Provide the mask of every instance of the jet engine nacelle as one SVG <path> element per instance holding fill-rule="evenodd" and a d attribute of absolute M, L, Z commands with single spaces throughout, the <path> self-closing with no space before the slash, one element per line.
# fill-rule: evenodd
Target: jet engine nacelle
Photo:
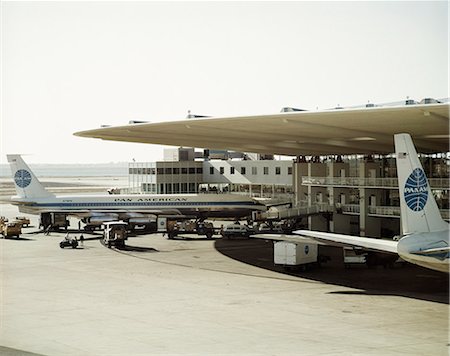
<path fill-rule="evenodd" d="M 100 225 L 105 222 L 118 220 L 118 214 L 106 214 L 104 215 L 97 215 L 89 217 L 82 219 L 83 222 L 87 224 L 94 225 Z"/>
<path fill-rule="evenodd" d="M 127 213 L 121 213 L 121 217 L 124 219 L 139 218 L 146 218 L 147 216 L 141 213 L 129 212 L 125 212 Z"/>
<path fill-rule="evenodd" d="M 131 218 L 127 221 L 131 224 L 149 224 L 155 221 L 156 220 L 149 217 L 140 217 L 138 218 Z"/>

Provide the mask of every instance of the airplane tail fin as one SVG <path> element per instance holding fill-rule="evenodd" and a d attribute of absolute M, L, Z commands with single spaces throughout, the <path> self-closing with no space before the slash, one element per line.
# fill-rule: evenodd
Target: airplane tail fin
<path fill-rule="evenodd" d="M 7 155 L 7 159 L 10 165 L 12 175 L 15 185 L 17 196 L 22 199 L 29 199 L 47 197 L 53 196 L 53 194 L 47 191 L 41 183 L 36 177 L 29 167 L 24 161 L 20 155 Z"/>
<path fill-rule="evenodd" d="M 441 231 L 447 229 L 449 225 L 442 218 L 424 171 L 419 159 L 411 138 L 410 134 L 396 134 L 394 136 L 396 155 L 398 180 L 399 186 L 402 230 L 404 235 L 413 233 L 424 232 Z"/>

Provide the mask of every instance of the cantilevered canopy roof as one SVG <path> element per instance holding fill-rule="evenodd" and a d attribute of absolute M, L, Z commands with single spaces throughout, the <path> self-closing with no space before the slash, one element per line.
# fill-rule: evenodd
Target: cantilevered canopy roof
<path fill-rule="evenodd" d="M 141 123 L 76 132 L 75 136 L 97 138 L 107 140 L 133 142 L 202 148 L 235 150 L 243 152 L 270 153 L 282 155 L 372 154 L 377 153 L 394 153 L 393 134 L 405 132 L 411 134 L 418 151 L 424 153 L 449 151 L 449 103 L 443 104 L 420 104 L 395 107 L 381 107 L 292 112 L 268 115 L 216 118 L 199 118 L 157 123 Z"/>

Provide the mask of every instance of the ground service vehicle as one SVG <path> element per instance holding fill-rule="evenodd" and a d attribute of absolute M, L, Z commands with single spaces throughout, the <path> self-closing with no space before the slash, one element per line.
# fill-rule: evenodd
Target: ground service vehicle
<path fill-rule="evenodd" d="M 69 225 L 69 220 L 67 220 L 67 214 L 63 213 L 41 213 L 40 218 L 40 222 L 39 226 L 43 228 L 45 230 L 58 230 L 61 228 L 67 229 Z"/>
<path fill-rule="evenodd" d="M 105 222 L 104 225 L 103 238 L 103 242 L 109 249 L 113 246 L 117 247 L 121 247 L 125 246 L 125 240 L 127 240 L 127 231 L 128 223 L 121 221 L 114 221 L 112 222 Z"/>
<path fill-rule="evenodd" d="M 368 254 L 367 252 L 360 248 L 344 247 L 343 249 L 344 263 L 345 268 L 348 268 L 353 265 L 361 265 L 361 264 L 365 265 L 367 262 L 367 258 Z"/>
<path fill-rule="evenodd" d="M 250 235 L 255 234 L 255 230 L 247 225 L 235 224 L 231 224 L 229 225 L 228 225 L 223 229 L 221 233 L 224 238 L 237 237 L 244 237 L 248 238 Z"/>
<path fill-rule="evenodd" d="M 21 233 L 21 227 L 22 225 L 18 222 L 4 222 L 0 224 L 1 228 L 1 232 L 4 237 L 10 237 L 14 236 L 19 237 Z"/>
<path fill-rule="evenodd" d="M 60 248 L 68 247 L 72 247 L 74 249 L 78 246 L 78 242 L 76 238 L 77 237 L 72 237 L 67 234 L 66 235 L 63 241 L 60 242 Z"/>
<path fill-rule="evenodd" d="M 23 226 L 28 227 L 30 223 L 30 219 L 24 216 L 18 216 L 14 218 L 16 219 L 15 220 L 21 224 Z"/>
<path fill-rule="evenodd" d="M 305 271 L 318 262 L 318 246 L 316 243 L 302 242 L 295 242 L 297 243 L 282 241 L 274 242 L 274 264 L 281 265 L 288 270 L 298 268 Z"/>
<path fill-rule="evenodd" d="M 212 222 L 186 220 L 180 221 L 169 219 L 165 217 L 159 217 L 157 223 L 158 228 L 158 232 L 167 233 L 169 240 L 181 234 L 191 234 L 204 235 L 208 238 L 211 238 L 214 234 L 214 228 Z"/>

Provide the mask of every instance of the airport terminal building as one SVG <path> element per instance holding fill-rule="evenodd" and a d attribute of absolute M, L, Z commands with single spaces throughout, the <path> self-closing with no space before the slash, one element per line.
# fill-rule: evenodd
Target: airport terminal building
<path fill-rule="evenodd" d="M 406 101 L 383 104 L 369 104 L 353 107 L 310 111 L 284 107 L 281 113 L 249 116 L 212 118 L 190 115 L 184 120 L 154 123 L 131 122 L 125 126 L 108 127 L 75 133 L 77 136 L 99 138 L 107 140 L 169 145 L 177 147 L 209 147 L 198 154 L 191 148 L 180 148 L 167 153 L 164 161 L 151 163 L 131 163 L 129 169 L 129 190 L 138 193 L 173 194 L 184 193 L 226 193 L 243 194 L 279 205 L 270 209 L 265 217 L 275 219 L 301 219 L 300 226 L 308 229 L 364 236 L 389 237 L 400 235 L 400 201 L 393 141 L 394 134 L 408 133 L 413 139 L 443 218 L 449 220 L 449 98 L 437 99 L 427 98 L 417 101 L 408 98 Z M 288 157 L 281 160 L 273 159 L 273 155 Z M 254 152 L 249 154 L 235 152 Z M 284 207 L 278 203 L 287 203 Z"/>
<path fill-rule="evenodd" d="M 165 160 L 158 162 L 133 162 L 129 164 L 129 190 L 134 193 L 170 194 L 195 193 L 226 193 L 241 194 L 264 200 L 269 204 L 287 204 L 271 208 L 265 217 L 275 220 L 292 219 L 303 220 L 303 225 L 309 229 L 365 236 L 383 237 L 392 237 L 400 234 L 400 206 L 395 157 L 391 155 L 343 155 L 321 156 L 300 156 L 293 158 L 276 159 L 272 156 L 208 150 L 197 152 L 192 148 L 166 149 L 164 156 Z M 450 167 L 447 153 L 420 156 L 426 171 L 432 188 L 444 219 L 449 219 L 449 185 Z"/>

